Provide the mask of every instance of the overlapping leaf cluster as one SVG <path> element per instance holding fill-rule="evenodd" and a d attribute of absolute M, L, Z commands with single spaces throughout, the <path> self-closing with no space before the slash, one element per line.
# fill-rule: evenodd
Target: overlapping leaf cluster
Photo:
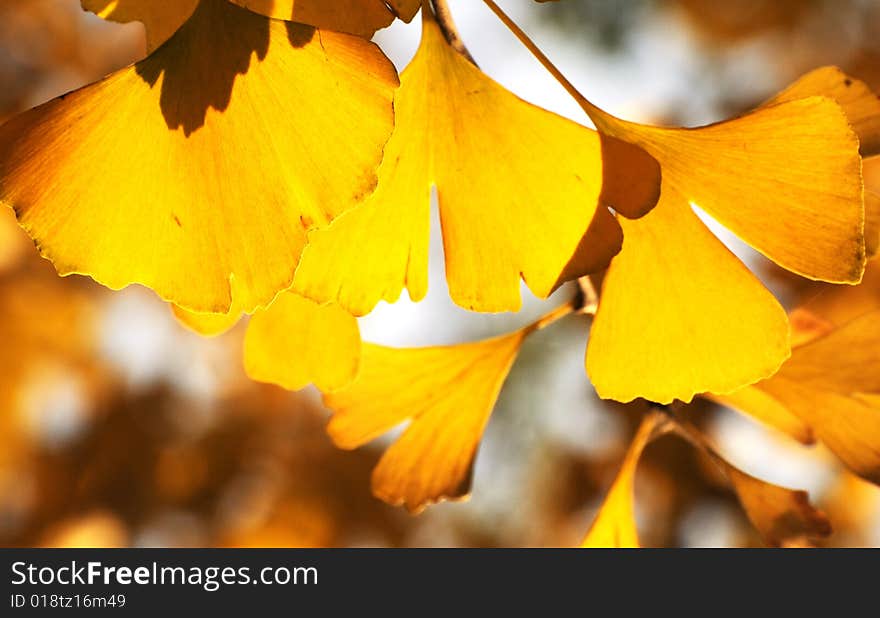
<path fill-rule="evenodd" d="M 114 290 L 137 282 L 153 289 L 187 326 L 208 335 L 222 332 L 250 313 L 243 358 L 249 376 L 294 390 L 314 383 L 333 412 L 328 432 L 340 448 L 356 448 L 408 421 L 372 474 L 375 495 L 415 511 L 439 499 L 467 496 L 477 448 L 502 385 L 526 337 L 571 313 L 593 314 L 585 368 L 600 397 L 626 402 L 641 398 L 657 404 L 646 417 L 585 545 L 637 545 L 631 489 L 640 453 L 658 436 L 674 432 L 708 455 L 727 479 L 757 529 L 770 544 L 800 543 L 828 533 L 828 522 L 797 492 L 766 483 L 732 466 L 677 410 L 698 395 L 738 408 L 807 442 L 820 439 L 860 476 L 880 482 L 880 382 L 876 354 L 880 317 L 872 311 L 846 320 L 800 311 L 789 316 L 771 292 L 699 219 L 696 206 L 779 266 L 804 279 L 858 285 L 880 242 L 880 189 L 863 180 L 862 167 L 880 152 L 880 101 L 865 85 L 834 68 L 817 69 L 749 114 L 695 130 L 649 126 L 618 119 L 583 97 L 492 0 L 484 2 L 577 99 L 597 131 L 520 100 L 481 71 L 457 35 L 444 2 L 361 0 L 82 0 L 82 6 L 108 20 L 144 22 L 148 57 L 97 82 L 17 116 L 0 127 L 0 197 L 60 274 L 86 274 Z M 543 299 L 568 281 L 580 280 L 574 300 L 521 330 L 488 340 L 431 348 L 399 349 L 362 343 L 356 319 L 406 291 L 416 302 L 426 295 L 431 190 L 437 191 L 450 296 L 462 308 L 483 312 L 518 311 L 521 281 Z M 422 39 L 419 51 L 401 75 L 368 37 L 397 18 L 410 22 L 421 9 Z M 594 297 L 593 276 L 604 273 L 600 293 Z"/>

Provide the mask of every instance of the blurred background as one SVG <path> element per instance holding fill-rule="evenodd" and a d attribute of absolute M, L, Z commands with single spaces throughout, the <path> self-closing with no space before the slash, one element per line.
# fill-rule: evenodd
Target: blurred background
<path fill-rule="evenodd" d="M 582 540 L 612 480 L 643 409 L 599 402 L 582 371 L 588 319 L 571 318 L 529 340 L 502 393 L 477 459 L 472 499 L 436 506 L 416 518 L 379 502 L 370 495 L 369 476 L 385 442 L 350 453 L 336 449 L 323 432 L 327 416 L 315 391 L 292 393 L 248 381 L 240 367 L 242 324 L 221 337 L 206 339 L 186 331 L 150 291 L 135 286 L 114 294 L 83 277 L 58 278 L 4 209 L 0 211 L 0 546 L 571 546 Z M 501 3 L 584 94 L 623 118 L 692 126 L 719 120 L 752 107 L 812 67 L 834 64 L 880 88 L 880 2 L 865 0 L 568 0 L 540 5 L 529 0 L 511 0 Z M 80 10 L 78 0 L 0 0 L 0 120 L 136 61 L 145 53 L 141 24 L 112 25 Z M 847 474 L 822 447 L 803 447 L 731 411 L 697 401 L 688 414 L 713 437 L 730 460 L 748 472 L 779 484 L 808 489 L 814 502 L 827 512 L 835 529 L 828 546 L 880 546 L 880 490 Z M 637 513 L 644 546 L 751 546 L 761 544 L 720 477 L 702 457 L 681 441 L 666 437 L 648 448 L 637 478 Z M 540 303 L 524 288 L 524 311 L 516 315 L 474 315 L 449 302 L 442 272 L 442 246 L 434 217 L 430 295 L 423 303 L 384 304 L 361 322 L 365 339 L 393 345 L 442 344 L 485 337 L 521 326 L 568 297 L 570 289 Z M 479 1 L 449 0 L 464 39 L 482 69 L 524 99 L 587 124 L 582 112 Z M 726 243 L 753 268 L 789 308 L 818 296 L 846 299 L 847 291 L 794 280 L 709 222 Z M 376 40 L 401 70 L 415 51 L 420 31 L 417 20 L 379 32 Z M 880 277 L 872 276 L 859 293 L 867 306 L 880 306 Z"/>

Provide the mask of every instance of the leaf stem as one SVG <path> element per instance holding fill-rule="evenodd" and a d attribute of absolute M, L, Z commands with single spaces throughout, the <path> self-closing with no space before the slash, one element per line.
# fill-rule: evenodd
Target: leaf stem
<path fill-rule="evenodd" d="M 519 40 L 539 62 L 556 80 L 578 103 L 596 123 L 596 116 L 602 118 L 607 114 L 595 105 L 580 93 L 577 89 L 528 36 L 493 0 L 483 0 L 486 5 L 499 19 Z"/>
<path fill-rule="evenodd" d="M 433 8 L 433 14 L 445 37 L 450 46 L 476 66 L 476 62 L 465 45 L 461 37 L 446 0 L 430 0 Z"/>
<path fill-rule="evenodd" d="M 544 329 L 565 317 L 576 312 L 578 303 L 578 298 L 573 298 L 568 302 L 552 310 L 539 318 L 534 322 L 522 329 L 528 334 Z"/>
<path fill-rule="evenodd" d="M 581 306 L 577 313 L 595 316 L 598 309 L 598 294 L 592 279 L 590 275 L 586 275 L 577 279 L 577 284 L 582 297 L 581 302 Z"/>
<path fill-rule="evenodd" d="M 723 470 L 723 466 L 718 462 L 724 462 L 725 458 L 719 453 L 717 449 L 708 436 L 691 423 L 683 418 L 673 407 L 656 404 L 652 404 L 653 409 L 666 415 L 670 422 L 670 429 L 675 433 L 695 447 L 710 456 L 714 461 Z"/>

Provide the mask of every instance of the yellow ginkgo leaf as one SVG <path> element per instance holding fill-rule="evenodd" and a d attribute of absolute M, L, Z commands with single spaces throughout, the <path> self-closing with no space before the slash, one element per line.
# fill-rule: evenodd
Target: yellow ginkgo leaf
<path fill-rule="evenodd" d="M 731 393 L 722 395 L 707 393 L 705 397 L 719 404 L 744 413 L 786 434 L 803 444 L 811 444 L 816 440 L 810 427 L 790 411 L 780 402 L 760 388 L 760 383 L 746 386 Z M 791 327 L 791 342 L 793 349 L 829 333 L 835 328 L 833 324 L 804 309 L 797 309 L 788 314 Z"/>
<path fill-rule="evenodd" d="M 796 418 L 858 475 L 875 483 L 880 483 L 880 356 L 880 316 L 875 299 L 875 310 L 834 328 L 795 347 L 791 357 L 773 377 L 752 386 L 753 396 L 720 398 L 722 403 L 758 417 L 767 416 L 761 406 L 761 397 L 782 407 L 786 413 Z M 856 307 L 867 307 L 856 299 Z"/>
<path fill-rule="evenodd" d="M 640 221 L 623 222 L 625 239 L 623 251 L 615 258 L 604 280 L 598 311 L 593 322 L 586 358 L 587 370 L 599 396 L 627 402 L 639 396 L 662 404 L 677 399 L 689 402 L 695 394 L 706 392 L 724 393 L 772 375 L 789 355 L 789 327 L 784 309 L 748 269 L 698 220 L 673 187 L 665 186 L 658 206 Z"/>
<path fill-rule="evenodd" d="M 592 114 L 601 130 L 642 146 L 662 164 L 664 187 L 675 188 L 682 199 L 679 208 L 694 203 L 757 250 L 781 266 L 803 277 L 837 283 L 859 283 L 865 263 L 861 166 L 857 139 L 841 106 L 825 97 L 811 97 L 763 107 L 736 119 L 696 129 L 668 129 L 625 122 L 607 115 Z"/>
<path fill-rule="evenodd" d="M 164 45 L 145 60 L 102 81 L 59 98 L 8 121 L 0 129 L 0 201 L 15 208 L 20 222 L 61 274 L 83 273 L 114 289 L 138 282 L 150 287 L 164 299 L 191 311 L 226 313 L 233 304 L 247 312 L 269 303 L 278 291 L 289 287 L 309 229 L 326 223 L 370 194 L 375 184 L 375 170 L 392 127 L 392 96 L 397 81 L 394 68 L 377 47 L 361 38 L 265 18 L 223 0 L 202 0 L 191 19 Z"/>
<path fill-rule="evenodd" d="M 143 23 L 146 31 L 147 52 L 151 53 L 174 34 L 193 13 L 200 0 L 80 0 L 83 9 L 94 13 L 104 19 L 122 23 L 137 21 Z"/>
<path fill-rule="evenodd" d="M 321 305 L 288 291 L 279 295 L 269 307 L 254 314 L 249 322 L 244 341 L 244 362 L 246 373 L 254 380 L 277 384 L 290 390 L 298 390 L 312 383 L 323 391 L 332 391 L 348 385 L 356 376 L 361 354 L 361 340 L 356 319 L 337 305 Z"/>
<path fill-rule="evenodd" d="M 795 490 L 769 483 L 745 473 L 719 457 L 715 457 L 716 463 L 723 469 L 751 523 L 769 545 L 777 547 L 782 546 L 798 546 L 809 545 L 813 539 L 825 537 L 831 533 L 831 526 L 826 516 L 810 504 L 807 492 L 800 490 Z"/>
<path fill-rule="evenodd" d="M 771 378 L 756 386 L 771 395 L 812 428 L 817 438 L 831 449 L 849 468 L 862 477 L 875 483 L 880 483 L 880 373 L 880 312 L 874 311 L 844 325 L 827 335 L 795 349 L 791 359 Z"/>
<path fill-rule="evenodd" d="M 655 204 L 659 182 L 657 163 L 638 149 L 612 139 L 602 141 L 595 132 L 522 101 L 486 76 L 448 44 L 434 19 L 423 14 L 423 41 L 414 59 L 402 75 L 402 84 L 395 98 L 396 126 L 379 171 L 379 186 L 371 199 L 324 230 L 314 232 L 296 276 L 294 290 L 320 301 L 336 301 L 358 316 L 370 311 L 379 300 L 395 301 L 405 285 L 413 299 L 421 299 L 426 293 L 430 188 L 437 185 L 450 295 L 458 305 L 477 311 L 516 311 L 521 305 L 520 277 L 537 296 L 545 297 L 554 290 L 563 271 L 574 277 L 604 266 L 619 248 L 620 231 L 599 200 L 627 216 L 640 216 Z"/>
<path fill-rule="evenodd" d="M 816 539 L 828 536 L 831 532 L 831 526 L 826 516 L 811 505 L 805 491 L 791 489 L 773 484 L 748 474 L 732 464 L 715 449 L 706 436 L 686 421 L 676 420 L 674 427 L 677 433 L 710 458 L 728 480 L 749 520 L 767 544 L 773 546 L 799 546 L 810 545 Z"/>
<path fill-rule="evenodd" d="M 396 349 L 370 344 L 364 344 L 360 373 L 354 382 L 345 389 L 325 395 L 325 404 L 335 412 L 328 426 L 329 435 L 339 447 L 347 449 L 357 448 L 406 421 L 410 421 L 403 433 L 385 453 L 373 473 L 373 492 L 384 501 L 416 511 L 433 502 L 466 496 L 470 488 L 473 464 L 479 442 L 498 395 L 527 331 L 518 331 L 508 335 L 467 344 L 413 349 Z"/>
<path fill-rule="evenodd" d="M 853 283 L 860 281 L 865 263 L 864 221 L 858 141 L 839 106 L 830 99 L 814 97 L 763 108 L 739 119 L 695 130 L 663 129 L 632 124 L 593 112 L 601 129 L 644 147 L 663 167 L 663 192 L 660 205 L 643 220 L 623 224 L 627 241 L 608 272 L 587 356 L 587 368 L 600 396 L 627 401 L 639 396 L 660 402 L 689 401 L 696 392 L 726 393 L 771 375 L 789 354 L 784 312 L 777 302 L 731 253 L 727 252 L 690 211 L 694 202 L 757 249 L 786 268 L 812 278 Z"/>
<path fill-rule="evenodd" d="M 654 411 L 643 421 L 624 460 L 621 470 L 581 547 L 640 547 L 634 516 L 633 491 L 635 472 L 641 454 L 648 443 L 669 431 L 674 431 L 707 456 L 718 468 L 730 483 L 749 519 L 767 544 L 775 546 L 803 545 L 830 534 L 830 525 L 825 515 L 811 506 L 806 492 L 782 487 L 751 476 L 731 464 L 716 450 L 702 433 L 688 422 Z"/>
<path fill-rule="evenodd" d="M 827 286 L 817 291 L 813 289 L 809 290 L 805 299 L 805 308 L 835 326 L 842 326 L 872 311 L 880 310 L 880 262 L 874 260 L 869 263 L 862 283 L 857 286 L 849 286 L 842 288 Z"/>
<path fill-rule="evenodd" d="M 769 101 L 768 105 L 794 100 L 816 95 L 832 98 L 842 106 L 850 123 L 860 139 L 860 150 L 864 157 L 880 154 L 880 99 L 863 81 L 853 78 L 834 66 L 828 66 L 811 71 Z"/>
<path fill-rule="evenodd" d="M 798 347 L 806 344 L 830 333 L 834 330 L 834 324 L 818 315 L 802 307 L 794 310 L 789 313 L 789 320 L 791 328 L 791 339 L 792 347 Z"/>
<path fill-rule="evenodd" d="M 815 442 L 815 437 L 810 427 L 794 414 L 784 405 L 757 385 L 748 385 L 731 393 L 723 395 L 707 394 L 707 398 L 719 404 L 741 412 L 787 435 L 804 444 L 811 444 Z"/>
<path fill-rule="evenodd" d="M 836 67 L 822 67 L 807 74 L 769 101 L 767 106 L 812 96 L 824 96 L 834 99 L 843 109 L 860 142 L 860 151 L 864 157 L 880 154 L 880 99 L 865 83 L 846 74 Z M 880 157 L 875 157 L 872 163 L 870 158 L 863 161 L 865 220 L 865 248 L 868 258 L 873 257 L 880 247 L 880 164 Z"/>
<path fill-rule="evenodd" d="M 636 548 L 640 547 L 635 517 L 634 500 L 634 486 L 636 470 L 643 451 L 650 441 L 662 433 L 662 430 L 668 419 L 662 414 L 656 411 L 650 413 L 642 422 L 625 456 L 619 472 L 581 546 L 587 548 Z"/>
<path fill-rule="evenodd" d="M 863 276 L 866 258 L 864 231 L 865 221 L 859 140 L 840 105 L 830 98 L 815 96 L 770 105 L 728 121 L 694 129 L 653 127 L 620 120 L 595 106 L 573 86 L 494 0 L 483 1 L 584 108 L 601 133 L 638 145 L 655 158 L 662 168 L 661 204 L 640 221 L 624 223 L 625 246 L 611 264 L 592 331 L 585 364 L 600 396 L 628 401 L 640 396 L 664 403 L 676 399 L 688 401 L 698 392 L 730 392 L 772 374 L 790 353 L 787 328 L 781 307 L 727 250 L 722 247 L 694 217 L 691 207 L 695 204 L 778 265 L 808 278 L 840 283 L 858 283 Z"/>

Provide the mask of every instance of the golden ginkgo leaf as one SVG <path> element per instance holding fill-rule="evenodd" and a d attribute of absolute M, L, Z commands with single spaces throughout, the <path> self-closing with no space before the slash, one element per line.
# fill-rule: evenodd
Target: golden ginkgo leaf
<path fill-rule="evenodd" d="M 634 485 L 637 466 L 645 447 L 656 437 L 662 433 L 663 426 L 667 423 L 667 417 L 658 412 L 651 412 L 642 422 L 625 456 L 619 472 L 581 546 L 587 548 L 636 548 L 640 547 L 635 517 L 634 498 Z"/>
<path fill-rule="evenodd" d="M 774 376 L 750 388 L 800 421 L 846 465 L 857 474 L 875 483 L 880 483 L 880 394 L 880 310 L 875 310 L 796 347 L 791 357 Z M 751 414 L 762 415 L 752 398 L 723 398 L 721 402 Z"/>
<path fill-rule="evenodd" d="M 865 263 L 864 215 L 858 141 L 839 105 L 828 98 L 813 97 L 762 108 L 741 118 L 698 129 L 664 129 L 627 123 L 594 110 L 593 117 L 602 130 L 640 145 L 660 161 L 663 171 L 663 192 L 659 206 L 641 221 L 622 223 L 627 241 L 611 265 L 592 332 L 587 358 L 587 369 L 600 396 L 627 401 L 639 396 L 665 404 L 676 398 L 687 402 L 698 392 L 726 393 L 772 375 L 789 354 L 788 328 L 783 310 L 773 297 L 694 215 L 690 204 L 698 205 L 754 247 L 785 268 L 811 278 L 852 284 L 860 281 Z"/>
<path fill-rule="evenodd" d="M 862 283 L 857 286 L 838 287 L 834 286 L 821 286 L 817 291 L 815 287 L 808 288 L 807 296 L 803 299 L 805 309 L 827 321 L 834 326 L 842 326 L 861 316 L 873 311 L 880 310 L 880 261 L 872 260 L 868 264 Z"/>
<path fill-rule="evenodd" d="M 880 312 L 874 311 L 843 325 L 827 335 L 797 348 L 790 359 L 775 376 L 757 386 L 775 398 L 812 428 L 817 438 L 825 444 L 855 473 L 875 483 L 880 483 L 880 397 Z"/>
<path fill-rule="evenodd" d="M 203 0 L 193 15 L 170 40 L 148 58 L 97 83 L 54 100 L 8 121 L 0 129 L 0 201 L 15 208 L 20 222 L 61 274 L 84 273 L 113 289 L 140 282 L 156 291 L 162 298 L 191 311 L 226 313 L 233 304 L 247 312 L 269 303 L 278 291 L 289 287 L 309 229 L 323 225 L 364 198 L 375 187 L 375 171 L 393 123 L 392 99 L 397 80 L 394 68 L 377 47 L 361 38 L 265 18 L 223 0 Z"/>
<path fill-rule="evenodd" d="M 757 278 L 703 225 L 674 189 L 665 187 L 659 205 L 640 222 L 624 223 L 625 242 L 623 251 L 616 257 L 604 280 L 598 311 L 592 326 L 586 360 L 586 368 L 600 397 L 629 401 L 638 397 L 665 404 L 675 399 L 690 401 L 695 394 L 708 391 L 725 393 L 773 374 L 789 355 L 789 327 L 784 310 Z"/>
<path fill-rule="evenodd" d="M 815 442 L 815 437 L 811 428 L 779 401 L 760 388 L 759 384 L 755 385 L 748 385 L 731 393 L 720 395 L 704 395 L 709 399 L 729 408 L 740 411 L 804 444 L 811 444 Z"/>
<path fill-rule="evenodd" d="M 750 475 L 735 467 L 720 457 L 714 457 L 716 463 L 721 467 L 736 493 L 743 508 L 752 524 L 767 544 L 775 547 L 784 546 L 802 546 L 811 544 L 814 539 L 825 537 L 831 533 L 831 526 L 826 516 L 810 504 L 807 491 L 791 489 L 770 483 Z"/>
<path fill-rule="evenodd" d="M 829 97 L 842 106 L 850 123 L 860 140 L 860 150 L 863 156 L 880 155 L 880 99 L 867 84 L 846 74 L 837 67 L 829 66 L 816 69 L 803 76 L 768 102 L 767 106 L 816 95 Z"/>
<path fill-rule="evenodd" d="M 849 122 L 858 136 L 861 154 L 866 157 L 880 154 L 880 98 L 862 81 L 849 76 L 835 66 L 819 68 L 805 75 L 765 104 L 772 105 L 811 96 L 825 96 L 835 100 L 843 108 Z M 880 156 L 863 160 L 865 223 L 865 249 L 867 257 L 874 257 L 880 248 L 880 165 Z"/>
<path fill-rule="evenodd" d="M 122 23 L 137 21 L 143 23 L 146 31 L 147 52 L 151 53 L 174 34 L 193 13 L 200 0 L 80 0 L 83 9 L 94 13 L 104 19 Z"/>
<path fill-rule="evenodd" d="M 310 242 L 296 276 L 294 290 L 320 301 L 337 301 L 357 316 L 369 312 L 379 300 L 395 301 L 405 286 L 414 300 L 426 295 L 430 186 L 437 186 L 445 252 L 447 278 L 452 299 L 465 308 L 481 311 L 516 311 L 521 305 L 520 278 L 539 296 L 546 297 L 558 284 L 560 276 L 577 276 L 605 266 L 621 245 L 620 229 L 600 200 L 627 216 L 640 216 L 655 204 L 659 182 L 657 164 L 641 150 L 612 139 L 603 140 L 593 131 L 522 101 L 486 76 L 448 44 L 433 17 L 423 13 L 423 41 L 413 61 L 403 73 L 401 86 L 395 98 L 396 126 L 379 171 L 379 185 L 371 200 L 334 222 L 329 228 L 310 234 Z"/>
<path fill-rule="evenodd" d="M 403 433 L 385 453 L 373 473 L 373 492 L 384 501 L 416 511 L 433 502 L 466 496 L 470 488 L 473 464 L 479 442 L 498 395 L 527 331 L 519 331 L 496 338 L 459 345 L 413 349 L 397 349 L 369 344 L 364 345 L 360 371 L 354 382 L 345 389 L 325 395 L 325 403 L 334 413 L 328 427 L 329 435 L 339 447 L 347 449 L 357 448 L 404 422 L 410 421 Z"/>
<path fill-rule="evenodd" d="M 642 146 L 662 164 L 664 186 L 675 188 L 683 199 L 681 208 L 694 203 L 753 247 L 784 268 L 807 278 L 835 283 L 859 283 L 864 269 L 863 208 L 859 142 L 842 107 L 830 98 L 815 96 L 762 107 L 742 117 L 696 129 L 672 129 L 633 124 L 607 115 L 593 114 L 601 130 Z"/>
<path fill-rule="evenodd" d="M 290 390 L 298 390 L 312 383 L 327 393 L 350 384 L 357 374 L 361 355 L 361 339 L 356 319 L 337 305 L 322 305 L 293 293 L 286 292 L 279 295 L 269 307 L 254 314 L 248 325 L 244 342 L 244 362 L 246 373 L 254 380 L 277 384 Z"/>
<path fill-rule="evenodd" d="M 825 515 L 811 506 L 806 492 L 782 487 L 759 479 L 744 472 L 730 463 L 715 449 L 701 432 L 687 422 L 653 411 L 643 421 L 626 455 L 620 471 L 581 547 L 640 547 L 634 515 L 633 492 L 635 473 L 639 459 L 646 445 L 656 438 L 670 431 L 674 431 L 707 456 L 714 463 L 729 482 L 748 518 L 767 544 L 774 546 L 803 545 L 830 534 L 830 525 Z"/>
<path fill-rule="evenodd" d="M 697 129 L 664 128 L 623 121 L 596 107 L 573 86 L 494 0 L 483 1 L 590 115 L 600 132 L 644 148 L 662 167 L 661 203 L 640 221 L 622 222 L 626 239 L 622 252 L 610 264 L 586 357 L 587 370 L 600 396 L 626 401 L 639 397 L 665 403 L 677 399 L 689 401 L 696 392 L 730 392 L 772 374 L 790 353 L 788 327 L 781 307 L 745 268 L 695 217 L 691 206 L 697 205 L 751 246 L 785 268 L 808 278 L 841 283 L 859 283 L 865 267 L 864 209 L 859 140 L 840 105 L 830 98 L 817 96 L 768 105 L 743 116 Z"/>
<path fill-rule="evenodd" d="M 809 426 L 773 397 L 761 389 L 759 384 L 748 385 L 730 393 L 721 395 L 706 393 L 704 397 L 734 410 L 740 411 L 804 444 L 812 444 L 816 439 Z M 797 309 L 789 314 L 789 321 L 792 329 L 791 342 L 793 349 L 829 333 L 834 329 L 834 325 L 811 312 L 801 309 Z"/>

